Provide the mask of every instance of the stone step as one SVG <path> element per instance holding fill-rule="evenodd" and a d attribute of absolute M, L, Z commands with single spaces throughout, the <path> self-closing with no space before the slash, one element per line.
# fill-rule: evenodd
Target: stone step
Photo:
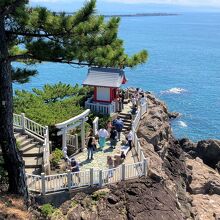
<path fill-rule="evenodd" d="M 23 157 L 23 159 L 25 163 L 25 168 L 42 168 L 42 157 Z"/>
<path fill-rule="evenodd" d="M 16 141 L 21 144 L 23 142 L 28 139 L 28 135 L 20 135 L 17 139 L 16 137 Z"/>
<path fill-rule="evenodd" d="M 21 135 L 22 137 L 21 133 L 15 132 L 14 131 L 14 136 L 16 139 L 20 137 Z"/>
<path fill-rule="evenodd" d="M 28 152 L 35 148 L 39 149 L 43 147 L 41 146 L 40 146 L 39 142 L 33 142 L 31 143 L 30 143 L 21 148 L 20 149 L 21 152 L 24 153 Z"/>
<path fill-rule="evenodd" d="M 42 169 L 40 168 L 30 168 L 26 167 L 25 170 L 27 174 L 29 174 L 40 175 L 42 171 Z"/>
<path fill-rule="evenodd" d="M 33 138 L 29 138 L 25 140 L 21 143 L 20 144 L 20 149 L 21 149 L 29 144 L 30 144 L 35 140 Z"/>

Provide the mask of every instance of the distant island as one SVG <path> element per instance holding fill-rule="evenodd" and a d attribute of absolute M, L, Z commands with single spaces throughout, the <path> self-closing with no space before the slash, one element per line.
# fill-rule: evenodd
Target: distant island
<path fill-rule="evenodd" d="M 135 14 L 116 14 L 102 15 L 105 17 L 140 17 L 155 16 L 176 16 L 180 14 L 174 13 L 137 13 Z M 60 14 L 64 13 L 68 15 L 72 15 L 76 13 L 66 12 L 55 12 L 56 14 Z"/>
<path fill-rule="evenodd" d="M 180 14 L 172 13 L 138 13 L 136 14 L 122 14 L 104 15 L 104 17 L 140 17 L 155 16 L 176 16 Z"/>

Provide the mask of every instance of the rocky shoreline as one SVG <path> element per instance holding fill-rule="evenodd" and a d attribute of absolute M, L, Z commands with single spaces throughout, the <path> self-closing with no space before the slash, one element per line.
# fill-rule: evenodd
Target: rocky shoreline
<path fill-rule="evenodd" d="M 170 126 L 169 119 L 180 116 L 176 113 L 174 114 L 169 113 L 165 104 L 150 94 L 148 94 L 149 110 L 147 115 L 142 119 L 139 129 L 138 135 L 141 139 L 143 149 L 145 149 L 145 155 L 150 158 L 150 176 L 161 180 L 164 184 L 166 188 L 170 189 L 176 196 L 177 205 L 184 219 L 207 219 L 211 220 L 220 219 L 220 177 L 219 173 L 220 159 L 220 141 L 216 140 L 205 140 L 194 143 L 187 139 L 177 140 L 173 137 L 172 131 Z"/>
<path fill-rule="evenodd" d="M 109 220 L 113 219 L 122 220 L 157 220 L 164 219 L 169 220 L 184 219 L 207 220 L 215 220 L 220 219 L 220 176 L 217 170 L 219 169 L 219 159 L 220 141 L 211 140 L 194 143 L 187 139 L 177 140 L 173 137 L 170 120 L 174 118 L 179 117 L 179 113 L 170 113 L 165 104 L 150 93 L 146 93 L 148 100 L 148 113 L 143 116 L 140 122 L 139 128 L 137 133 L 145 155 L 149 160 L 149 168 L 148 177 L 144 177 L 135 180 L 125 181 L 91 192 L 81 192 L 73 194 L 69 200 L 63 203 L 55 213 L 51 217 L 51 219 L 86 220 L 100 219 L 101 220 Z"/>

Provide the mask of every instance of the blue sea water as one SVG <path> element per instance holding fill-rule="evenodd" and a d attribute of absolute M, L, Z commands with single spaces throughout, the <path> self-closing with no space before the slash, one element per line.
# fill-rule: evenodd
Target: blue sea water
<path fill-rule="evenodd" d="M 220 139 L 220 36 L 220 13 L 184 13 L 178 16 L 152 17 L 125 17 L 121 19 L 119 35 L 124 41 L 127 53 L 132 54 L 144 48 L 148 49 L 149 59 L 147 63 L 132 69 L 126 69 L 126 75 L 129 80 L 127 86 L 139 87 L 152 92 L 158 97 L 167 103 L 170 111 L 176 111 L 182 114 L 181 118 L 172 121 L 172 125 L 174 133 L 177 138 L 187 137 L 195 141 L 202 139 L 213 138 Z M 67 83 L 73 84 L 77 83 L 81 84 L 87 73 L 87 68 L 74 68 L 68 65 L 49 63 L 44 63 L 33 67 L 39 71 L 39 75 L 31 79 L 30 83 L 23 85 L 14 84 L 14 89 L 25 89 L 29 90 L 34 87 L 40 88 L 47 83 L 56 83 L 60 81 Z M 13 65 L 18 66 L 18 64 Z"/>

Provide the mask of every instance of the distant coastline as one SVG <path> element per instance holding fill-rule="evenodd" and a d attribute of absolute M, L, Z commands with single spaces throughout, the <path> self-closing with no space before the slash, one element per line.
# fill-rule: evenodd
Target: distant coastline
<path fill-rule="evenodd" d="M 104 15 L 104 17 L 140 17 L 155 16 L 177 16 L 180 14 L 172 13 L 139 13 L 135 14 L 118 14 L 108 15 Z"/>
<path fill-rule="evenodd" d="M 135 14 L 116 14 L 102 15 L 105 17 L 141 17 L 156 16 L 177 16 L 181 14 L 173 13 L 137 13 Z M 73 15 L 75 13 L 68 12 L 64 12 L 65 13 L 65 14 L 69 15 Z M 63 12 L 57 12 L 55 13 L 58 14 L 64 13 Z"/>

